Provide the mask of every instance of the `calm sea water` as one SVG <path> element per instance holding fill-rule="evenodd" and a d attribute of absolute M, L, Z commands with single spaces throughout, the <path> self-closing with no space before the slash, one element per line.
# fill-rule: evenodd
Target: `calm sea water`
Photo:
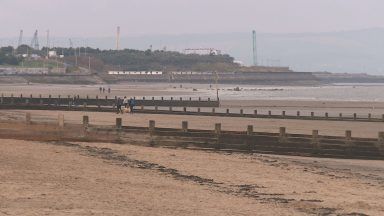
<path fill-rule="evenodd" d="M 337 84 L 322 86 L 311 87 L 301 86 L 263 86 L 241 85 L 219 85 L 219 95 L 222 100 L 306 100 L 313 101 L 317 100 L 334 101 L 377 101 L 384 102 L 384 84 L 372 84 L 368 83 L 362 84 L 355 84 L 351 83 L 349 84 Z M 183 88 L 195 88 L 199 91 L 195 93 L 202 96 L 216 98 L 216 86 L 203 85 L 183 84 Z"/>

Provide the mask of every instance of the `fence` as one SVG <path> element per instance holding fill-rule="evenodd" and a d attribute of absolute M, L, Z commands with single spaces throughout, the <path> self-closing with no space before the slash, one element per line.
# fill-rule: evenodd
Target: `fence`
<path fill-rule="evenodd" d="M 320 113 L 311 112 L 310 115 L 303 115 L 301 111 L 297 111 L 295 115 L 287 115 L 284 110 L 279 113 L 269 111 L 263 114 L 258 110 L 253 110 L 253 113 L 247 113 L 242 109 L 234 111 L 228 108 L 223 111 L 219 106 L 219 101 L 203 100 L 199 100 L 195 101 L 190 98 L 189 100 L 184 100 L 181 98 L 178 100 L 164 100 L 163 98 L 160 100 L 155 100 L 153 96 L 149 101 L 144 98 L 141 100 L 137 100 L 137 105 L 134 110 L 139 113 L 154 114 L 192 115 L 207 116 L 235 117 L 254 118 L 288 119 L 309 120 L 342 121 L 377 122 L 384 122 L 384 114 L 381 115 L 381 118 L 374 116 L 370 113 L 363 115 L 355 113 L 351 116 L 340 113 L 336 116 L 331 116 L 328 112 L 318 115 Z M 13 109 L 36 110 L 61 110 L 82 111 L 105 112 L 115 112 L 115 99 L 99 99 L 79 98 L 75 99 L 71 98 L 51 98 L 26 98 L 22 97 L 1 97 L 0 102 L 0 109 Z"/>
<path fill-rule="evenodd" d="M 104 106 L 109 107 L 114 107 L 117 100 L 117 96 L 112 98 L 108 98 L 108 96 L 102 97 L 97 96 L 94 98 L 87 96 L 83 98 L 78 95 L 70 96 L 72 95 L 63 96 L 59 95 L 55 97 L 50 96 L 49 94 L 48 98 L 45 98 L 40 95 L 37 97 L 33 97 L 33 95 L 26 96 L 22 95 L 16 97 L 12 95 L 10 96 L 6 96 L 5 97 L 3 93 L 0 99 L 0 104 L 19 105 L 21 106 L 34 105 L 69 106 L 83 105 L 88 106 L 95 106 L 100 107 Z M 219 107 L 219 101 L 214 101 L 209 98 L 205 99 L 205 100 L 199 97 L 197 100 L 194 100 L 190 97 L 186 99 L 181 97 L 177 98 L 170 97 L 170 99 L 164 99 L 164 97 L 158 98 L 153 97 L 149 98 L 144 97 L 140 99 L 135 97 L 134 97 L 137 106 L 162 106 L 185 107 Z"/>
<path fill-rule="evenodd" d="M 134 144 L 141 145 L 175 147 L 194 149 L 233 151 L 252 153 L 268 153 L 290 155 L 345 158 L 378 159 L 384 159 L 384 132 L 379 132 L 377 139 L 369 138 L 358 138 L 352 136 L 352 131 L 347 130 L 344 137 L 320 135 L 319 130 L 313 130 L 312 135 L 296 134 L 290 134 L 286 127 L 281 127 L 278 132 L 274 133 L 258 132 L 254 131 L 253 125 L 248 125 L 243 132 L 229 131 L 222 131 L 220 123 L 216 123 L 211 130 L 188 129 L 188 121 L 183 121 L 180 128 L 160 128 L 156 127 L 156 122 L 152 120 L 148 122 L 148 127 L 142 127 L 124 126 L 123 122 L 121 118 L 116 118 L 116 124 L 107 126 L 94 125 L 88 116 L 83 116 L 82 124 L 66 124 L 64 120 L 64 116 L 59 115 L 56 123 L 43 123 L 34 121 L 30 114 L 26 113 L 25 122 L 14 123 L 16 122 L 4 122 L 0 124 L 0 137 L 5 138 L 31 139 L 42 140 L 61 140 L 94 141 L 113 142 Z"/>

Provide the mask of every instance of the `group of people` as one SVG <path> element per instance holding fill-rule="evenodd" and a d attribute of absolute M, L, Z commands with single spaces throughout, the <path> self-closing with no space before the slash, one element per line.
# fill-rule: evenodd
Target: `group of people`
<path fill-rule="evenodd" d="M 134 108 L 136 104 L 136 102 L 134 98 L 132 98 L 128 99 L 125 95 L 124 99 L 122 99 L 119 97 L 116 102 L 117 114 L 123 114 L 124 112 L 128 112 L 132 113 L 134 112 Z M 123 109 L 124 106 L 124 111 Z"/>
<path fill-rule="evenodd" d="M 99 87 L 100 94 L 101 93 L 105 93 L 106 90 L 105 87 Z M 107 90 L 109 94 L 110 92 L 111 94 L 111 90 L 109 86 Z"/>

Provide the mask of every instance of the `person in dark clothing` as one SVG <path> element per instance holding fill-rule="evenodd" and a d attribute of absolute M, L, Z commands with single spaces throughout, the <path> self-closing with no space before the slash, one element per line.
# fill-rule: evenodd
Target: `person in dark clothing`
<path fill-rule="evenodd" d="M 102 91 L 102 87 L 99 88 L 100 94 Z"/>
<path fill-rule="evenodd" d="M 129 101 L 130 112 L 133 113 L 134 113 L 134 109 L 135 103 L 136 103 L 134 98 L 132 99 L 131 97 Z"/>
<path fill-rule="evenodd" d="M 117 111 L 117 115 L 118 114 L 122 113 L 122 108 L 123 102 L 121 98 L 119 97 L 116 102 Z"/>
<path fill-rule="evenodd" d="M 105 91 L 105 88 L 103 86 L 102 90 L 104 94 Z"/>
<path fill-rule="evenodd" d="M 110 87 L 109 89 L 108 87 L 108 93 L 112 92 L 111 91 Z"/>

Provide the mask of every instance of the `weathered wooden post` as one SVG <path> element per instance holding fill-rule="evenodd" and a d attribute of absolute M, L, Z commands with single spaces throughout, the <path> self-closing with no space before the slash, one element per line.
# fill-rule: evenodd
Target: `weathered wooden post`
<path fill-rule="evenodd" d="M 199 107 L 198 106 L 197 112 L 200 113 L 201 112 L 201 108 Z"/>
<path fill-rule="evenodd" d="M 300 117 L 300 111 L 297 111 L 297 117 Z"/>
<path fill-rule="evenodd" d="M 212 113 L 215 113 L 215 108 L 212 108 Z"/>
<path fill-rule="evenodd" d="M 282 117 L 285 118 L 286 116 L 286 111 L 282 111 Z"/>
<path fill-rule="evenodd" d="M 346 130 L 345 132 L 346 140 L 351 140 L 352 137 L 351 130 Z"/>
<path fill-rule="evenodd" d="M 161 97 L 162 102 L 164 99 L 164 97 Z"/>
<path fill-rule="evenodd" d="M 272 116 L 272 111 L 268 111 L 268 117 L 271 118 Z"/>
<path fill-rule="evenodd" d="M 11 104 L 14 104 L 15 102 L 13 95 L 12 93 L 11 95 Z"/>
<path fill-rule="evenodd" d="M 229 114 L 229 109 L 227 107 L 226 112 L 226 114 Z"/>
<path fill-rule="evenodd" d="M 319 151 L 318 150 L 320 149 L 319 137 L 318 139 L 319 135 L 319 131 L 317 130 L 312 130 L 312 137 L 311 141 L 313 148 L 313 149 L 315 153 Z"/>
<path fill-rule="evenodd" d="M 150 120 L 149 123 L 149 132 L 151 136 L 154 134 L 155 130 L 155 121 L 154 120 Z"/>
<path fill-rule="evenodd" d="M 189 101 L 192 101 L 192 99 L 193 98 L 189 97 Z"/>
<path fill-rule="evenodd" d="M 63 114 L 59 114 L 58 117 L 58 124 L 60 128 L 64 128 L 64 115 Z"/>
<path fill-rule="evenodd" d="M 146 98 L 144 96 L 142 100 L 145 100 Z"/>
<path fill-rule="evenodd" d="M 181 102 L 183 100 L 181 96 L 180 99 Z"/>
<path fill-rule="evenodd" d="M 339 119 L 342 120 L 343 118 L 343 114 L 341 113 L 339 113 Z"/>
<path fill-rule="evenodd" d="M 183 107 L 183 112 L 187 112 L 187 108 L 185 107 Z"/>
<path fill-rule="evenodd" d="M 314 112 L 311 112 L 311 118 L 314 118 Z"/>
<path fill-rule="evenodd" d="M 154 146 L 155 144 L 155 142 L 153 138 L 152 138 L 155 132 L 155 121 L 153 120 L 149 120 L 149 124 L 148 128 L 150 137 L 150 141 L 149 144 L 150 146 Z"/>
<path fill-rule="evenodd" d="M 201 97 L 200 96 L 198 100 L 201 101 Z"/>
<path fill-rule="evenodd" d="M 257 116 L 258 115 L 258 111 L 256 110 L 254 110 L 254 115 Z"/>
<path fill-rule="evenodd" d="M 27 112 L 26 115 L 26 124 L 29 125 L 31 124 L 31 113 Z"/>
<path fill-rule="evenodd" d="M 351 130 L 346 130 L 345 133 L 345 140 L 346 150 L 348 154 L 351 154 L 352 142 L 352 135 Z"/>
<path fill-rule="evenodd" d="M 98 95 L 96 95 L 96 103 L 99 110 L 101 107 L 99 100 Z M 105 96 L 105 100 L 107 101 L 107 96 Z M 115 108 L 114 105 L 113 108 Z"/>
<path fill-rule="evenodd" d="M 353 120 L 356 120 L 357 118 L 357 114 L 355 112 L 353 115 Z"/>
<path fill-rule="evenodd" d="M 254 145 L 252 135 L 253 137 L 253 125 L 248 125 L 247 128 L 247 133 L 246 144 L 248 147 L 248 149 L 251 153 L 254 149 Z"/>
<path fill-rule="evenodd" d="M 215 126 L 215 133 L 217 134 L 221 134 L 221 123 L 216 123 Z"/>
<path fill-rule="evenodd" d="M 243 115 L 244 114 L 243 109 L 240 109 L 240 115 Z"/>
<path fill-rule="evenodd" d="M 154 99 L 156 98 L 152 97 L 152 101 L 156 100 Z"/>
<path fill-rule="evenodd" d="M 329 116 L 327 111 L 325 114 L 325 119 L 328 119 Z"/>
<path fill-rule="evenodd" d="M 280 127 L 279 130 L 279 142 L 282 143 L 286 141 L 286 128 L 284 127 Z"/>
<path fill-rule="evenodd" d="M 384 132 L 379 132 L 378 135 L 378 146 L 379 150 L 383 156 L 384 154 Z"/>
<path fill-rule="evenodd" d="M 217 139 L 216 142 L 216 148 L 219 149 L 221 148 L 220 144 L 221 128 L 221 123 L 216 123 L 215 126 L 215 135 Z"/>
<path fill-rule="evenodd" d="M 384 114 L 382 114 L 382 120 L 384 123 Z"/>
<path fill-rule="evenodd" d="M 83 125 L 86 129 L 89 125 L 89 117 L 87 116 L 83 116 Z"/>
<path fill-rule="evenodd" d="M 209 99 L 208 97 L 208 101 L 211 101 L 210 97 Z"/>
<path fill-rule="evenodd" d="M 116 125 L 115 125 L 117 129 L 121 129 L 122 127 L 122 118 L 116 118 Z"/>
<path fill-rule="evenodd" d="M 182 131 L 184 132 L 188 132 L 188 121 L 182 121 Z"/>
<path fill-rule="evenodd" d="M 68 100 L 68 107 L 70 108 L 72 104 L 71 103 L 70 95 L 67 96 Z M 42 100 L 41 101 L 42 103 Z"/>
<path fill-rule="evenodd" d="M 253 135 L 253 125 L 248 125 L 247 128 L 247 135 Z"/>
<path fill-rule="evenodd" d="M 171 97 L 171 101 L 173 101 L 173 97 Z"/>
<path fill-rule="evenodd" d="M 20 94 L 20 98 L 23 98 L 23 94 Z"/>
<path fill-rule="evenodd" d="M 40 93 L 39 98 L 39 104 L 42 105 L 43 103 L 42 95 Z"/>
<path fill-rule="evenodd" d="M 370 112 L 368 115 L 368 121 L 371 121 L 371 117 L 372 117 Z"/>
<path fill-rule="evenodd" d="M 141 105 L 141 110 L 144 110 L 144 105 Z"/>

